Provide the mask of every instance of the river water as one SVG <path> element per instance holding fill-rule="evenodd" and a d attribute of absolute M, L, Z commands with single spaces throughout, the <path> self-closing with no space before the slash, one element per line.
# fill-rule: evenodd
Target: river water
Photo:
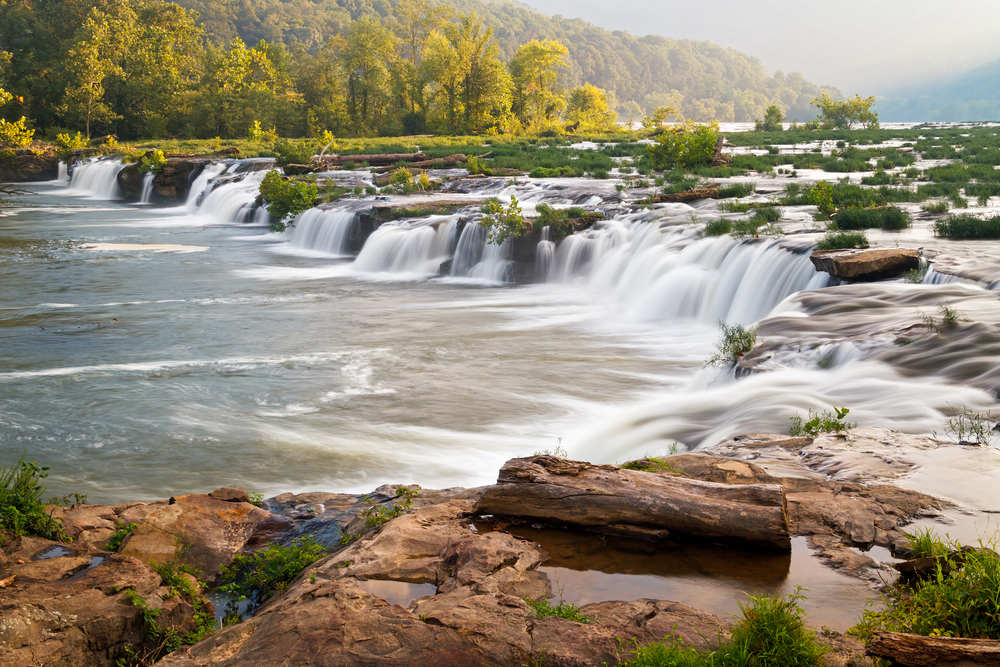
<path fill-rule="evenodd" d="M 1000 310 L 995 294 L 976 282 L 834 286 L 808 262 L 809 235 L 741 244 L 726 238 L 700 239 L 690 222 L 695 210 L 681 204 L 619 218 L 549 249 L 548 283 L 517 286 L 504 283 L 505 255 L 452 216 L 388 224 L 373 234 L 357 258 L 343 256 L 340 245 L 349 211 L 315 212 L 286 234 L 271 234 L 252 204 L 261 171 L 212 189 L 210 179 L 234 168 L 223 164 L 205 170 L 188 205 L 167 209 L 116 202 L 112 166 L 105 162 L 76 169 L 71 190 L 64 181 L 37 185 L 0 212 L 0 458 L 9 463 L 22 454 L 51 467 L 51 493 L 85 492 L 92 503 L 150 499 L 230 485 L 264 493 L 314 490 L 367 491 L 386 481 L 438 487 L 490 484 L 506 459 L 562 446 L 573 457 L 612 463 L 678 446 L 694 448 L 750 431 L 786 432 L 792 415 L 846 404 L 858 423 L 918 433 L 942 432 L 951 406 L 992 409 L 997 363 L 993 349 Z M 713 353 L 718 321 L 761 323 L 765 339 L 783 343 L 770 372 L 741 379 L 701 364 Z M 917 323 L 941 303 L 959 304 L 976 321 L 947 341 L 953 356 L 937 360 L 938 347 L 899 346 L 892 332 Z M 542 201 L 597 205 L 613 186 L 554 182 L 513 187 L 527 207 Z M 925 224 L 884 242 L 932 243 Z M 441 262 L 455 255 L 450 277 L 434 277 Z"/>

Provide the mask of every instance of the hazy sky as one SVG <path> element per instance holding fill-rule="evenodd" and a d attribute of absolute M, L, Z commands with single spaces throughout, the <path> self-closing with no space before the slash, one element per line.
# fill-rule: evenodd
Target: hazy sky
<path fill-rule="evenodd" d="M 610 30 L 626 30 L 635 35 L 656 34 L 668 37 L 707 40 L 742 51 L 761 59 L 768 71 L 802 71 L 813 83 L 837 85 L 844 94 L 888 94 L 900 88 L 960 73 L 1000 57 L 1000 40 L 996 40 L 996 29 L 1000 22 L 1000 0 L 808 0 L 804 2 L 727 0 L 520 0 L 546 13 L 584 19 Z"/>

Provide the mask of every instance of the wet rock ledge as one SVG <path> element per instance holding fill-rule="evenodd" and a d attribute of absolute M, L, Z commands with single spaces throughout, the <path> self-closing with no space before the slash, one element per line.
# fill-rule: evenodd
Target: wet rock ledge
<path fill-rule="evenodd" d="M 331 552 L 305 570 L 282 594 L 265 602 L 251 618 L 170 653 L 158 663 L 168 667 L 310 665 L 524 665 L 530 661 L 555 666 L 613 665 L 623 658 L 621 644 L 655 642 L 674 634 L 695 648 L 727 635 L 731 621 L 691 606 L 696 600 L 635 599 L 584 605 L 585 624 L 558 617 L 538 618 L 525 600 L 552 597 L 554 584 L 540 567 L 550 556 L 541 545 L 506 530 L 511 524 L 575 528 L 656 543 L 697 535 L 738 545 L 754 540 L 780 552 L 789 549 L 789 538 L 803 537 L 826 565 L 874 583 L 886 577 L 886 568 L 858 550 L 880 545 L 899 553 L 904 544 L 901 528 L 916 517 L 934 516 L 950 506 L 946 501 L 885 483 L 837 480 L 819 470 L 835 464 L 838 456 L 901 443 L 928 449 L 947 444 L 877 429 L 857 429 L 844 436 L 801 438 L 762 434 L 745 435 L 702 452 L 634 462 L 622 468 L 541 455 L 507 462 L 495 486 L 476 489 L 419 490 L 411 510 L 376 529 L 366 524 L 362 509 L 394 502 L 400 490 L 420 488 L 387 485 L 366 496 L 332 493 L 283 494 L 254 505 L 243 489 L 226 488 L 146 503 L 52 509 L 74 541 L 66 545 L 30 537 L 4 540 L 0 554 L 0 667 L 30 665 L 111 667 L 129 651 L 150 643 L 136 595 L 159 613 L 157 624 L 185 633 L 195 625 L 195 608 L 211 609 L 210 603 L 177 594 L 151 564 L 173 562 L 192 567 L 205 587 L 217 585 L 220 568 L 235 555 L 310 534 Z M 835 633 L 820 633 L 830 665 L 869 664 L 859 643 Z M 114 552 L 107 543 L 118 526 L 135 523 L 135 527 Z"/>

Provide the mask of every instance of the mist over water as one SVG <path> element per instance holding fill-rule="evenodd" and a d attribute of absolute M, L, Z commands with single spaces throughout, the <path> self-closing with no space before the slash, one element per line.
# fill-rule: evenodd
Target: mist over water
<path fill-rule="evenodd" d="M 1000 305 L 992 292 L 973 284 L 828 286 L 829 277 L 814 270 L 800 241 L 735 242 L 727 237 L 700 239 L 688 223 L 693 209 L 683 204 L 616 218 L 544 250 L 546 282 L 519 287 L 509 283 L 508 250 L 487 244 L 482 228 L 455 215 L 395 221 L 375 231 L 357 257 L 343 255 L 357 204 L 305 213 L 288 233 L 272 234 L 254 200 L 261 173 L 235 163 L 211 165 L 196 179 L 189 202 L 172 210 L 107 202 L 117 167 L 107 160 L 76 167 L 71 181 L 39 185 L 29 207 L 4 209 L 0 218 L 0 278 L 17 288 L 0 292 L 0 455 L 9 460 L 22 454 L 51 466 L 50 491 L 88 493 L 91 503 L 156 498 L 232 484 L 268 494 L 309 489 L 367 491 L 384 482 L 415 482 L 427 487 L 490 484 L 504 460 L 563 445 L 573 457 L 612 463 L 671 447 L 695 448 L 750 431 L 786 432 L 790 416 L 844 404 L 859 423 L 925 434 L 942 430 L 950 406 L 990 409 L 996 369 L 991 322 L 1000 323 Z M 779 344 L 769 371 L 737 380 L 730 371 L 701 367 L 714 349 L 718 320 L 761 324 L 763 338 Z M 984 326 L 945 344 L 948 352 L 930 359 L 919 341 L 900 347 L 887 332 L 919 321 L 918 309 L 958 302 Z M 519 200 L 568 204 L 596 196 L 554 182 L 517 185 Z M 478 186 L 495 195 L 513 187 L 500 182 Z M 979 364 L 962 364 L 959 349 Z"/>

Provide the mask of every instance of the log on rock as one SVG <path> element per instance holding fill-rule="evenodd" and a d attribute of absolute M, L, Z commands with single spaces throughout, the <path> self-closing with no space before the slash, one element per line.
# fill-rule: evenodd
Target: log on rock
<path fill-rule="evenodd" d="M 708 186 L 686 190 L 678 193 L 657 195 L 653 198 L 655 202 L 684 202 L 708 198 L 715 199 L 719 199 L 719 193 L 718 189 L 720 184 L 713 184 Z"/>
<path fill-rule="evenodd" d="M 784 489 L 780 484 L 720 484 L 654 473 L 628 470 L 611 465 L 596 465 L 544 455 L 508 461 L 501 469 L 497 484 L 487 488 L 475 509 L 478 514 L 529 518 L 621 535 L 628 526 L 636 527 L 634 536 L 640 539 L 663 535 L 663 530 L 710 538 L 753 542 L 789 550 L 791 545 Z"/>
<path fill-rule="evenodd" d="M 878 635 L 867 643 L 866 650 L 867 655 L 889 659 L 905 667 L 947 667 L 1000 666 L 1000 641 L 942 637 L 929 637 L 903 633 L 885 632 Z"/>
<path fill-rule="evenodd" d="M 383 165 L 390 165 L 400 161 L 405 162 L 418 162 L 428 160 L 428 155 L 421 153 L 399 153 L 395 154 L 382 154 L 334 156 L 325 156 L 317 161 L 324 166 L 341 166 L 346 163 L 350 162 L 358 164 L 365 162 L 372 166 Z"/>

